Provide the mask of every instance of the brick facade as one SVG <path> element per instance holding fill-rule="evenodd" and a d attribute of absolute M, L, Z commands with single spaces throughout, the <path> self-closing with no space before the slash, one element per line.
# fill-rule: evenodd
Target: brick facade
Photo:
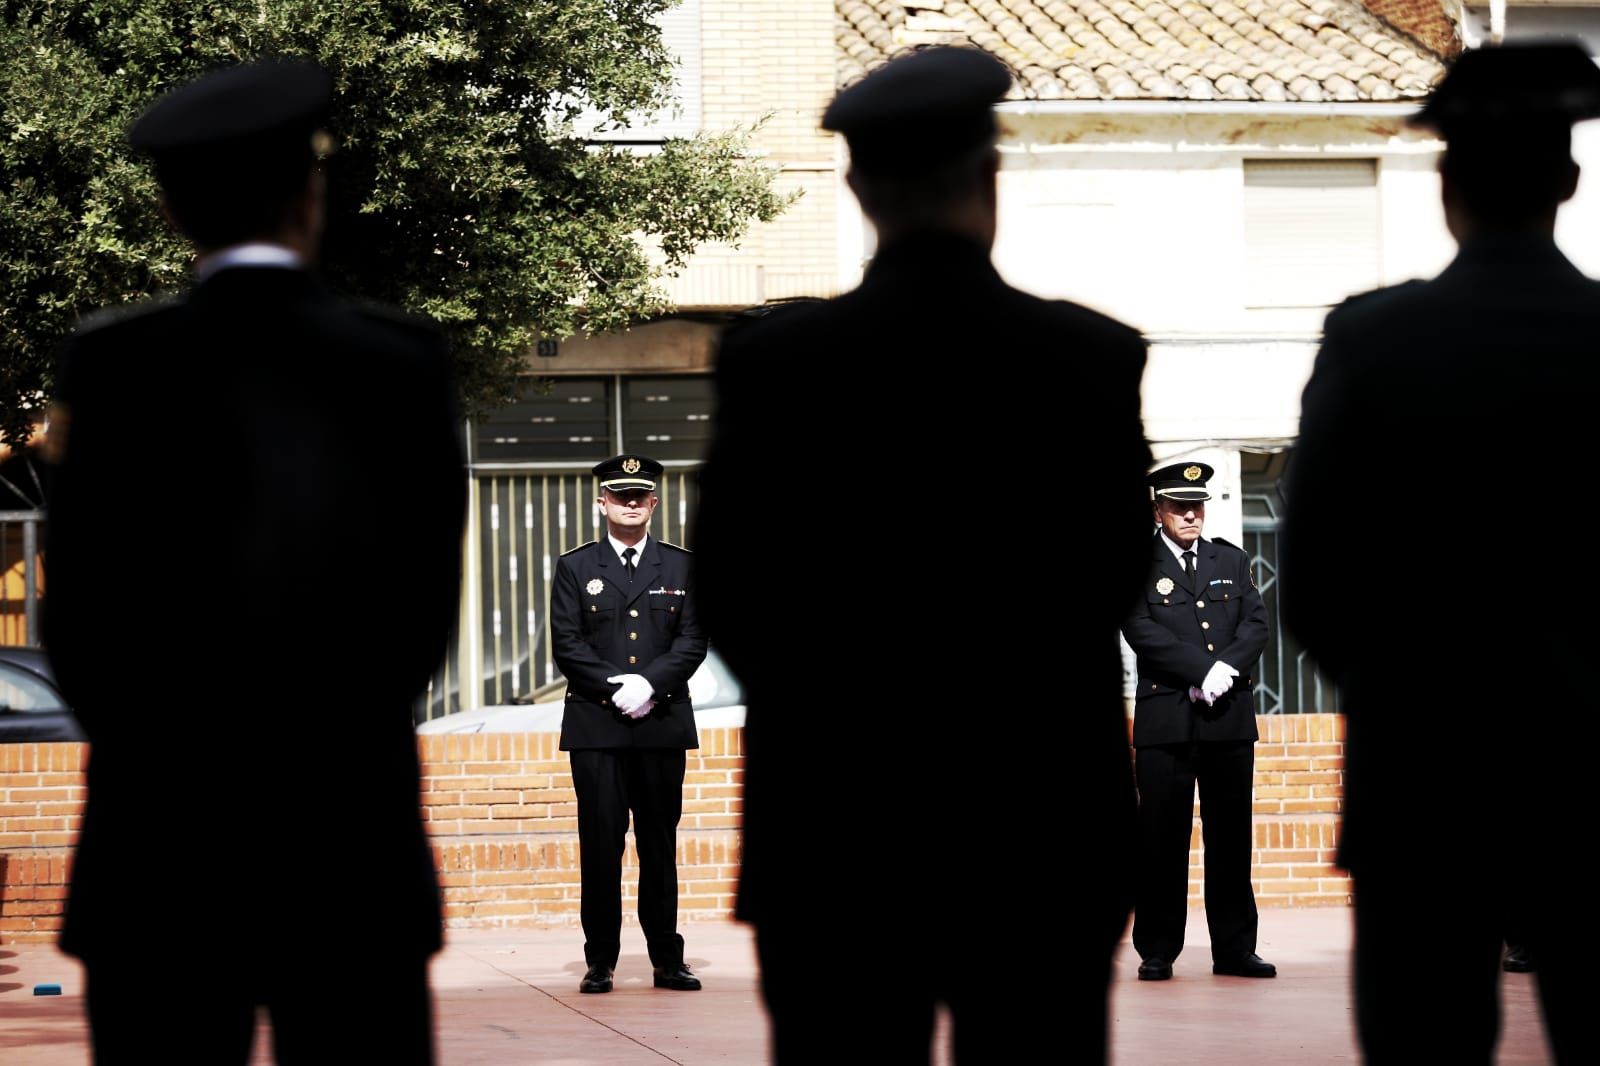
<path fill-rule="evenodd" d="M 423 737 L 422 801 L 442 880 L 449 926 L 577 924 L 579 896 L 575 802 L 567 761 L 554 734 Z M 1261 718 L 1257 751 L 1254 877 L 1261 905 L 1345 905 L 1349 899 L 1348 878 L 1332 866 L 1342 785 L 1343 722 L 1329 715 Z M 49 938 L 59 926 L 67 882 L 69 849 L 80 820 L 86 747 L 74 744 L 0 744 L 0 943 Z M 681 919 L 726 918 L 732 909 L 737 874 L 743 730 L 706 729 L 698 752 L 689 752 L 678 852 Z M 183 848 L 180 811 L 167 831 L 153 825 L 151 837 L 175 856 L 204 853 Z M 1198 903 L 1202 860 L 1197 828 L 1190 894 Z M 819 801 L 834 777 L 819 760 Z M 632 900 L 634 875 L 625 871 L 625 895 Z M 631 846 L 625 864 L 636 864 Z"/>
<path fill-rule="evenodd" d="M 1440 57 L 1452 60 L 1463 50 L 1463 43 L 1458 18 L 1460 5 L 1451 0 L 1362 0 L 1366 9 L 1390 25 L 1406 34 Z"/>
<path fill-rule="evenodd" d="M 566 754 L 557 750 L 558 735 L 552 733 L 423 737 L 423 809 L 440 871 L 448 925 L 573 924 L 578 920 L 580 893 L 575 795 Z M 727 916 L 733 907 L 738 861 L 738 832 L 743 768 L 742 729 L 707 729 L 700 732 L 701 748 L 687 754 L 683 817 L 678 836 L 681 920 Z M 637 857 L 630 842 L 624 861 L 624 913 L 631 912 L 636 889 Z"/>
<path fill-rule="evenodd" d="M 1253 879 L 1259 904 L 1266 906 L 1346 905 L 1351 901 L 1349 876 L 1334 866 L 1339 815 L 1342 809 L 1344 719 L 1335 715 L 1258 716 L 1260 737 L 1255 750 Z M 1202 873 L 1198 822 L 1192 840 L 1190 887 L 1191 904 L 1201 901 Z"/>
<path fill-rule="evenodd" d="M 834 93 L 836 77 L 834 6 L 832 0 L 791 0 L 787 3 L 754 5 L 736 0 L 702 0 L 702 123 L 708 133 L 762 123 L 751 147 L 778 171 L 776 190 L 781 194 L 799 193 L 799 198 L 774 222 L 755 225 L 738 247 L 711 244 L 698 251 L 682 276 L 668 284 L 668 290 L 681 306 L 743 306 L 798 296 L 830 296 L 840 287 L 835 222 L 841 183 L 835 138 L 817 128 L 822 112 Z"/>

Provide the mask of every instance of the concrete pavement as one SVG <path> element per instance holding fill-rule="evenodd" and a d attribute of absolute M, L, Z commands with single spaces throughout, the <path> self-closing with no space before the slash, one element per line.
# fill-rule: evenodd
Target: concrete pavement
<path fill-rule="evenodd" d="M 583 996 L 576 989 L 583 972 L 581 932 L 568 928 L 453 929 L 432 970 L 440 1066 L 496 1066 L 531 1062 L 551 1066 L 640 1066 L 765 1063 L 765 1021 L 759 1001 L 752 939 L 747 927 L 709 921 L 683 926 L 689 963 L 706 985 L 699 994 L 656 990 L 638 929 L 627 928 L 614 993 Z M 1259 952 L 1281 970 L 1274 981 L 1212 977 L 1203 914 L 1191 912 L 1190 941 L 1169 982 L 1137 982 L 1137 958 L 1125 943 L 1119 958 L 1113 1000 L 1114 1061 L 1120 1066 L 1357 1063 L 1348 993 L 1350 913 L 1344 908 L 1264 909 Z M 0 945 L 0 1060 L 11 1066 L 86 1066 L 81 968 L 46 944 Z M 1504 975 L 1500 1064 L 1548 1063 L 1530 975 Z M 308 977 L 330 984 L 360 980 L 360 960 L 337 961 L 316 945 L 300 945 Z M 1037 978 L 1044 983 L 1070 960 L 1041 960 Z M 61 997 L 35 997 L 32 986 L 47 981 L 63 984 Z M 848 976 L 852 959 L 842 948 L 829 963 Z M 270 1063 L 263 1033 L 254 1062 Z M 849 1048 L 841 1033 L 841 1061 L 849 1061 Z"/>

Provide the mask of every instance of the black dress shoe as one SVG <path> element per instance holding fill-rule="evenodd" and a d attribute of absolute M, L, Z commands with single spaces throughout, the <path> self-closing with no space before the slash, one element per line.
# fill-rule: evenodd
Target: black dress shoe
<path fill-rule="evenodd" d="M 1534 972 L 1536 968 L 1530 950 L 1524 946 L 1509 945 L 1502 963 L 1504 971 L 1514 973 L 1525 973 Z"/>
<path fill-rule="evenodd" d="M 1169 980 L 1172 976 L 1172 967 L 1170 963 L 1159 957 L 1153 956 L 1142 961 L 1138 969 L 1138 979 L 1144 981 Z"/>
<path fill-rule="evenodd" d="M 1256 954 L 1251 953 L 1227 959 L 1214 959 L 1213 973 L 1219 975 L 1259 978 L 1274 978 L 1277 972 L 1274 965 L 1263 960 Z"/>
<path fill-rule="evenodd" d="M 580 984 L 579 991 L 583 993 L 610 993 L 613 988 L 612 968 L 596 964 L 590 966 Z"/>
<path fill-rule="evenodd" d="M 667 988 L 680 991 L 699 991 L 702 986 L 700 981 L 683 963 L 667 966 L 654 967 L 654 986 L 658 988 Z"/>

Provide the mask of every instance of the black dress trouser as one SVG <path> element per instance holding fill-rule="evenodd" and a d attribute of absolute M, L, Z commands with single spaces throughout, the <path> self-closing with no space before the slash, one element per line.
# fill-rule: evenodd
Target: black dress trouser
<path fill-rule="evenodd" d="M 1135 755 L 1139 802 L 1140 866 L 1132 941 L 1141 958 L 1174 961 L 1183 950 L 1188 901 L 1188 876 L 1195 788 L 1199 786 L 1204 852 L 1204 898 L 1214 960 L 1227 960 L 1256 952 L 1258 917 L 1250 875 L 1253 840 L 1252 800 L 1254 741 L 1240 740 L 1140 747 Z"/>
<path fill-rule="evenodd" d="M 653 966 L 671 966 L 683 963 L 683 939 L 677 932 L 676 830 L 681 817 L 686 754 L 682 749 L 625 748 L 571 750 L 569 754 L 578 804 L 581 880 L 581 921 L 585 936 L 585 964 L 615 968 L 619 957 L 622 914 L 622 864 L 631 810 L 639 864 L 638 913 Z"/>
<path fill-rule="evenodd" d="M 141 1066 L 153 1062 L 182 1066 L 242 1066 L 251 1060 L 260 1007 L 270 1020 L 273 1058 L 279 1065 L 366 1062 L 397 1066 L 429 1066 L 433 1061 L 433 1007 L 428 985 L 428 956 L 417 952 L 385 951 L 381 946 L 352 949 L 325 971 L 305 972 L 305 954 L 294 944 L 283 944 L 281 958 L 264 951 L 244 953 L 155 942 L 146 953 L 115 954 L 85 961 L 85 999 L 95 1066 Z M 337 930 L 325 931 L 328 941 L 337 941 Z"/>

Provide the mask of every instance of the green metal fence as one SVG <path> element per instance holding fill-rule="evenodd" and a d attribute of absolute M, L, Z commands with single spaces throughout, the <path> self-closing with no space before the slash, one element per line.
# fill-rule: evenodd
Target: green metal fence
<path fill-rule="evenodd" d="M 1330 713 L 1339 710 L 1336 689 L 1320 673 L 1306 651 L 1281 625 L 1278 556 L 1280 518 L 1278 501 L 1274 495 L 1247 494 L 1245 498 L 1244 547 L 1250 556 L 1258 590 L 1267 608 L 1271 627 L 1268 642 L 1259 665 L 1256 680 L 1257 713 L 1265 715 L 1279 714 Z"/>

